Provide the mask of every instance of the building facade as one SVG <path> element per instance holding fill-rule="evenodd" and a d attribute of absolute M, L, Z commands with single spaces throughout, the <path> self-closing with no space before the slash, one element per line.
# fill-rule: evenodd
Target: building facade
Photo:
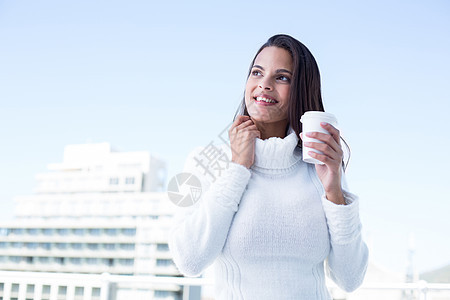
<path fill-rule="evenodd" d="M 65 146 L 63 163 L 48 165 L 48 172 L 36 175 L 37 186 L 33 195 L 16 197 L 15 218 L 11 221 L 0 223 L 0 269 L 7 271 L 29 271 L 95 274 L 165 276 L 180 276 L 170 256 L 167 240 L 174 207 L 165 193 L 166 170 L 165 163 L 147 152 L 115 152 L 108 143 Z M 178 299 L 182 296 L 181 286 L 154 286 L 133 287 L 135 294 L 138 289 L 145 299 L 159 298 Z"/>

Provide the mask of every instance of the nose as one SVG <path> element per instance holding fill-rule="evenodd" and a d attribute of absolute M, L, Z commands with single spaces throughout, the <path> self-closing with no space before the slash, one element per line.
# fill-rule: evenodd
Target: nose
<path fill-rule="evenodd" d="M 262 78 L 259 83 L 258 86 L 260 88 L 264 90 L 272 90 L 273 88 L 272 84 L 268 78 Z"/>

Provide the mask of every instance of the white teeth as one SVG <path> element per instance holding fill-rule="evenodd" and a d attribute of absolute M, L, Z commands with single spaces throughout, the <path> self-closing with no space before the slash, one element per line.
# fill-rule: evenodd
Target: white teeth
<path fill-rule="evenodd" d="M 269 103 L 275 103 L 277 102 L 271 99 L 269 99 L 262 97 L 256 97 L 256 100 L 259 101 L 263 101 Z"/>

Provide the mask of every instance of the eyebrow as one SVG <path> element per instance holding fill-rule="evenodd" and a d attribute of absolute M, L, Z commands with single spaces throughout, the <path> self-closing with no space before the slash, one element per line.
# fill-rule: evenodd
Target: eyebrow
<path fill-rule="evenodd" d="M 286 69 L 277 69 L 275 73 L 287 73 L 291 75 L 292 75 L 292 72 Z M 253 68 L 258 68 L 264 71 L 264 68 L 262 66 L 258 65 L 253 65 Z"/>

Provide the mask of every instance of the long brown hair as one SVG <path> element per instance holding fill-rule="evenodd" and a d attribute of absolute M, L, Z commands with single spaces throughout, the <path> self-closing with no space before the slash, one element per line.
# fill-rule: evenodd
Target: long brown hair
<path fill-rule="evenodd" d="M 320 72 L 316 61 L 312 54 L 306 46 L 296 39 L 286 34 L 279 34 L 271 37 L 260 48 L 255 55 L 250 65 L 247 77 L 249 77 L 256 58 L 261 51 L 266 47 L 275 46 L 287 50 L 291 55 L 293 63 L 293 68 L 290 91 L 290 96 L 288 106 L 288 124 L 286 130 L 286 136 L 290 125 L 298 137 L 302 129 L 300 119 L 303 114 L 308 111 L 325 111 L 322 100 L 321 91 Z M 249 116 L 245 102 L 245 93 L 239 108 L 234 117 L 234 121 L 238 115 L 244 115 Z M 341 138 L 343 140 L 350 156 L 350 149 L 345 141 Z M 344 166 L 344 171 L 348 164 L 349 158 Z M 300 140 L 298 147 L 302 147 Z"/>

